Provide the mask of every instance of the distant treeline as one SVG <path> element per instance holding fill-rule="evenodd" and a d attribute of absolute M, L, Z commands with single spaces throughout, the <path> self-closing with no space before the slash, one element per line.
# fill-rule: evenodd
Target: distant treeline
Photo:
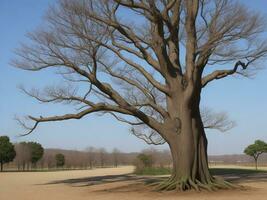
<path fill-rule="evenodd" d="M 0 158 L 1 166 L 6 170 L 17 170 L 21 171 L 32 170 L 45 170 L 68 169 L 87 169 L 109 167 L 116 167 L 126 165 L 134 165 L 138 168 L 145 164 L 151 167 L 163 167 L 172 168 L 172 158 L 169 150 L 159 150 L 152 148 L 147 149 L 140 152 L 128 153 L 123 152 L 116 148 L 111 151 L 108 151 L 104 148 L 89 147 L 83 151 L 68 150 L 60 149 L 44 149 L 41 144 L 34 142 L 22 142 L 13 144 L 9 142 L 9 138 L 5 136 L 1 136 L 0 139 Z M 214 165 L 227 164 L 253 165 L 253 161 L 252 157 L 242 154 L 240 155 L 229 155 L 209 156 L 209 162 Z M 259 165 L 267 165 L 267 154 L 263 154 L 259 159 Z M 8 158 L 8 153 L 10 154 Z"/>
<path fill-rule="evenodd" d="M 45 170 L 68 169 L 90 169 L 94 168 L 115 167 L 129 165 L 133 165 L 136 161 L 137 157 L 141 152 L 128 153 L 123 152 L 115 148 L 111 151 L 107 151 L 105 148 L 101 148 L 89 147 L 83 151 L 70 150 L 58 149 L 45 149 L 41 158 L 35 163 L 32 162 L 31 151 L 24 143 L 18 143 L 14 144 L 16 155 L 15 159 L 11 162 L 5 164 L 5 170 L 17 170 L 21 171 L 32 170 Z M 162 151 L 151 148 L 141 151 L 144 153 L 150 155 L 153 159 L 153 165 L 158 166 L 171 166 L 172 162 L 170 152 L 167 150 L 162 150 Z M 57 160 L 56 158 L 58 154 L 64 155 L 64 165 L 59 168 L 57 164 Z"/>
<path fill-rule="evenodd" d="M 137 155 L 141 152 L 131 153 L 126 153 L 121 151 L 117 149 L 113 149 L 110 153 L 104 148 L 100 148 L 90 147 L 83 151 L 64 150 L 60 149 L 46 149 L 43 157 L 38 163 L 39 168 L 47 168 L 51 169 L 56 167 L 56 163 L 54 158 L 57 153 L 62 153 L 65 157 L 65 163 L 64 167 L 68 169 L 76 169 L 74 168 L 84 169 L 100 167 L 116 167 L 126 165 L 131 165 L 135 162 Z M 168 151 L 159 151 L 154 149 L 144 150 L 147 153 L 153 155 L 155 162 L 159 165 L 171 164 L 171 157 Z"/>

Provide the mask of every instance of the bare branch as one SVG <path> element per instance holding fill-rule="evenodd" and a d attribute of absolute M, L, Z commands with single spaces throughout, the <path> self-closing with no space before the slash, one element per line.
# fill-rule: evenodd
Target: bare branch
<path fill-rule="evenodd" d="M 26 123 L 21 120 L 17 118 L 17 120 L 25 129 L 30 130 L 25 134 L 23 134 L 23 136 L 27 135 L 31 133 L 37 128 L 38 124 L 43 122 L 60 121 L 68 120 L 73 119 L 80 119 L 86 115 L 97 112 L 102 111 L 111 111 L 118 112 L 124 114 L 132 114 L 125 110 L 116 106 L 107 105 L 100 103 L 96 104 L 92 104 L 92 107 L 89 108 L 75 114 L 67 114 L 59 116 L 43 117 L 42 116 L 38 117 L 28 116 L 28 119 L 34 121 L 34 125 L 31 127 L 27 126 Z"/>
<path fill-rule="evenodd" d="M 233 69 L 227 70 L 217 70 L 206 76 L 202 78 L 202 87 L 204 87 L 210 82 L 215 79 L 220 79 L 230 75 L 232 75 L 236 73 L 237 73 L 238 67 L 241 66 L 243 70 L 245 70 L 249 64 L 249 62 L 247 63 L 246 64 L 240 61 L 238 61 L 235 65 Z"/>
<path fill-rule="evenodd" d="M 226 113 L 216 113 L 212 111 L 213 110 L 207 108 L 203 108 L 201 111 L 202 119 L 204 126 L 204 128 L 209 129 L 213 129 L 218 130 L 222 132 L 225 132 L 231 129 L 235 126 L 235 122 L 230 120 Z"/>

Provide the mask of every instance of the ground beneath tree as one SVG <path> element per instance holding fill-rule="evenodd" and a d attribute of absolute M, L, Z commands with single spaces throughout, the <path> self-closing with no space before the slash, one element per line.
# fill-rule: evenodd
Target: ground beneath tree
<path fill-rule="evenodd" d="M 189 200 L 215 200 L 266 200 L 267 194 L 267 173 L 253 173 L 249 170 L 217 169 L 213 170 L 213 173 L 222 176 L 231 181 L 245 186 L 246 190 L 225 190 L 217 192 L 210 192 L 204 191 L 199 193 L 192 191 L 179 193 L 171 192 L 152 192 L 150 187 L 144 186 L 146 182 L 152 181 L 156 178 L 146 177 L 139 177 L 129 174 L 133 171 L 133 167 L 121 167 L 117 168 L 111 168 L 88 170 L 60 171 L 61 172 L 16 172 L 0 173 L 0 200 L 7 200 L 88 200 L 137 200 L 150 200 L 164 199 L 172 200 L 176 199 Z"/>

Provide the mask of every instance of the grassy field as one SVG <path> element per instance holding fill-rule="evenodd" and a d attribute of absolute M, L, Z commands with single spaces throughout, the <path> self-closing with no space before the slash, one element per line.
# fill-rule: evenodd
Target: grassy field
<path fill-rule="evenodd" d="M 263 171 L 256 171 L 251 168 L 245 168 L 233 166 L 218 166 L 212 169 L 212 173 L 218 176 L 222 176 L 228 180 L 244 186 L 247 189 L 241 190 L 225 190 L 217 192 L 208 192 L 204 191 L 199 193 L 192 191 L 182 193 L 168 192 L 167 193 L 153 192 L 150 187 L 144 185 L 144 181 L 152 177 L 146 176 L 138 176 L 131 174 L 134 169 L 131 165 L 127 167 L 111 168 L 88 170 L 60 171 L 54 172 L 12 172 L 0 173 L 0 200 L 88 200 L 129 200 L 147 200 L 157 199 L 170 200 L 178 199 L 185 200 L 211 200 L 215 199 L 222 200 L 265 200 L 267 195 L 267 173 Z"/>

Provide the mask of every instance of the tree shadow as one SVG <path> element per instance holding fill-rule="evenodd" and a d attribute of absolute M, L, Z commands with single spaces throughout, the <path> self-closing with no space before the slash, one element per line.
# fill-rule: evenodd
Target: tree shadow
<path fill-rule="evenodd" d="M 104 184 L 113 183 L 124 183 L 112 189 L 112 191 L 121 191 L 120 189 L 124 188 L 124 191 L 127 187 L 130 192 L 131 188 L 134 190 L 137 188 L 136 185 L 140 186 L 149 185 L 149 184 L 162 181 L 168 178 L 168 176 L 140 176 L 132 174 L 125 174 L 121 175 L 110 175 L 90 177 L 79 178 L 75 179 L 71 179 L 59 180 L 47 183 L 44 185 L 59 184 L 67 184 L 73 187 L 87 187 Z M 267 182 L 267 171 L 259 171 L 243 169 L 234 169 L 216 168 L 211 170 L 212 175 L 219 177 L 223 177 L 224 179 L 233 183 L 240 184 L 247 182 Z M 141 190 L 141 187 L 137 187 Z M 132 185 L 133 187 L 129 186 Z"/>
<path fill-rule="evenodd" d="M 236 183 L 253 182 L 267 182 L 267 171 L 261 170 L 244 169 L 230 168 L 214 168 L 210 170 L 212 175 L 216 176 L 220 176 L 224 178 L 226 180 L 230 182 Z"/>
<path fill-rule="evenodd" d="M 158 180 L 159 178 L 148 177 L 144 176 L 137 176 L 133 174 L 124 174 L 122 175 L 108 175 L 102 176 L 88 177 L 73 179 L 60 180 L 47 183 L 46 185 L 49 184 L 68 184 L 75 187 L 81 187 L 97 185 L 102 184 L 120 182 L 131 181 L 147 183 L 153 182 L 154 180 Z"/>

